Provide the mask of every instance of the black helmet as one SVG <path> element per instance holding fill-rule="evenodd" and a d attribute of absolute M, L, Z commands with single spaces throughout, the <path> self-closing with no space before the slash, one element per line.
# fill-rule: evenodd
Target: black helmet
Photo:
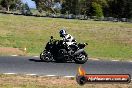
<path fill-rule="evenodd" d="M 65 30 L 63 29 L 61 30 L 60 30 L 59 34 L 60 32 L 60 37 L 64 37 L 65 34 L 67 34 Z"/>

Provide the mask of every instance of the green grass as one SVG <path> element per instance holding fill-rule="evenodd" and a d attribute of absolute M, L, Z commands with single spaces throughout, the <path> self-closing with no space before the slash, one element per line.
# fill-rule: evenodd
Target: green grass
<path fill-rule="evenodd" d="M 78 42 L 86 42 L 89 44 L 87 48 L 86 46 L 86 51 L 87 51 L 90 57 L 105 59 L 112 59 L 127 60 L 131 60 L 132 58 L 132 24 L 130 23 L 122 23 L 118 22 L 118 23 L 111 22 L 107 22 L 79 20 L 69 20 L 56 18 L 52 18 L 30 17 L 22 16 L 6 15 L 0 14 L 0 47 L 7 47 L 22 48 L 26 47 L 28 55 L 39 55 L 39 53 L 43 50 L 44 46 L 48 41 L 50 36 L 53 35 L 56 39 L 60 39 L 59 37 L 59 33 L 58 33 L 61 28 L 66 28 L 68 33 L 69 33 L 75 37 Z"/>

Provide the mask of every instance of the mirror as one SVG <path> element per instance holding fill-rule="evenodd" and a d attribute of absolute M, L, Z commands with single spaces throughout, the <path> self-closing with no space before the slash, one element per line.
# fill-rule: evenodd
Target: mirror
<path fill-rule="evenodd" d="M 53 36 L 49 37 L 52 39 L 53 39 Z"/>
<path fill-rule="evenodd" d="M 88 45 L 88 43 L 84 43 L 87 45 Z"/>

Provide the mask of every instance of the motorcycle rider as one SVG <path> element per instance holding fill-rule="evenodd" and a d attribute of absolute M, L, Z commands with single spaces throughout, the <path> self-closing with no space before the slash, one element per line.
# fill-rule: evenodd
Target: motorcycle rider
<path fill-rule="evenodd" d="M 75 44 L 76 44 L 77 41 L 76 41 L 74 37 L 69 34 L 68 35 L 64 29 L 62 29 L 61 31 L 60 29 L 59 35 L 60 33 L 60 37 L 62 37 L 63 41 L 69 46 Z"/>

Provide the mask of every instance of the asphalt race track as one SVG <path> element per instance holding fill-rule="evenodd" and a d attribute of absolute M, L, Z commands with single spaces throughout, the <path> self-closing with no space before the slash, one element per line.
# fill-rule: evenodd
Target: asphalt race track
<path fill-rule="evenodd" d="M 7 73 L 25 74 L 29 74 L 44 75 L 48 75 L 65 76 L 75 76 L 77 74 L 77 70 L 80 65 L 72 62 L 68 63 L 62 63 L 48 62 L 50 63 L 45 62 L 41 62 L 39 58 L 40 57 L 25 57 L 15 56 L 17 57 L 9 56 L 1 56 L 0 59 L 0 74 Z M 110 73 L 117 74 L 130 74 L 132 77 L 132 62 L 127 62 L 111 61 L 104 61 L 98 60 L 100 61 L 93 60 L 89 60 L 88 62 L 82 65 L 82 66 L 86 71 L 89 74 L 96 74 L 94 73 L 101 74 L 112 74 Z"/>

